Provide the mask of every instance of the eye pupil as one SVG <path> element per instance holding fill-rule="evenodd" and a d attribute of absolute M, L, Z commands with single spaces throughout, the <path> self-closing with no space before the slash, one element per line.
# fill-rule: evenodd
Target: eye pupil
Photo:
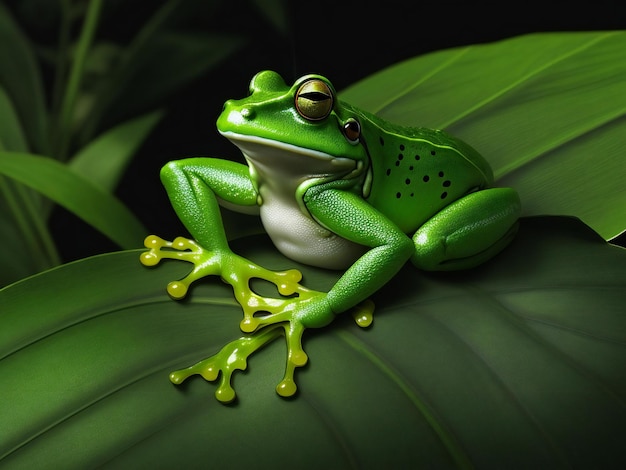
<path fill-rule="evenodd" d="M 315 121 L 324 119 L 332 112 L 334 101 L 333 94 L 328 84 L 319 79 L 312 79 L 303 83 L 298 90 L 295 96 L 295 105 L 298 112 L 304 119 Z"/>
<path fill-rule="evenodd" d="M 344 124 L 344 134 L 349 141 L 354 142 L 358 141 L 360 137 L 361 131 L 360 124 L 355 120 L 351 119 Z"/>
<path fill-rule="evenodd" d="M 310 100 L 316 102 L 322 102 L 328 100 L 332 99 L 331 98 L 328 94 L 322 92 L 316 91 L 311 91 L 313 92 L 308 92 L 300 93 L 298 98 Z"/>

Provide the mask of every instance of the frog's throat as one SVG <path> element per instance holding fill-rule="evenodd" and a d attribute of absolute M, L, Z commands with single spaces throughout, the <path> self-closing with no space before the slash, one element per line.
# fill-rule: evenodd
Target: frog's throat
<path fill-rule="evenodd" d="M 356 171 L 359 166 L 355 160 L 348 158 L 340 157 L 319 151 L 282 142 L 272 139 L 237 133 L 230 131 L 220 131 L 221 134 L 235 144 L 243 152 L 246 157 L 255 162 L 259 162 L 264 163 L 264 157 L 272 158 L 272 152 L 267 152 L 267 149 L 273 149 L 282 153 L 307 157 L 311 158 L 320 162 L 325 162 L 329 165 L 323 168 L 328 170 L 332 169 L 332 173 L 340 173 L 344 174 L 352 170 Z"/>
<path fill-rule="evenodd" d="M 360 161 L 282 142 L 272 139 L 226 131 L 219 131 L 241 150 L 248 164 L 255 188 L 260 194 L 260 184 L 271 185 L 274 191 L 294 195 L 302 213 L 310 216 L 303 202 L 303 196 L 309 187 L 335 180 L 357 181 L 364 171 L 364 163 Z"/>

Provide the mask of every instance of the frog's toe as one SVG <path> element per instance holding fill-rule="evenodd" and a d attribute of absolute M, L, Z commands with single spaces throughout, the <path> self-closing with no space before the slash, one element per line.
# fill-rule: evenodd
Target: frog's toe
<path fill-rule="evenodd" d="M 177 300 L 181 299 L 185 297 L 188 291 L 189 285 L 183 281 L 173 281 L 167 284 L 167 291 L 169 295 L 173 298 Z"/>
<path fill-rule="evenodd" d="M 193 375 L 201 375 L 205 380 L 213 382 L 218 379 L 221 371 L 222 373 L 218 386 L 215 392 L 216 399 L 222 403 L 227 404 L 235 400 L 236 394 L 231 384 L 231 377 L 236 367 L 242 370 L 246 368 L 245 359 L 243 365 L 239 364 L 235 365 L 223 365 L 219 354 L 202 361 L 190 367 L 172 372 L 169 377 L 171 382 L 176 385 L 180 384 L 189 377 Z"/>
<path fill-rule="evenodd" d="M 184 237 L 178 237 L 171 241 L 167 241 L 155 235 L 149 235 L 144 241 L 144 245 L 150 250 L 140 255 L 140 262 L 146 266 L 154 266 L 164 259 L 171 259 L 189 262 L 194 266 L 192 271 L 183 279 L 170 282 L 167 287 L 167 291 L 170 296 L 175 299 L 183 299 L 187 294 L 190 284 L 203 277 L 211 275 L 219 275 L 221 272 L 220 254 L 210 250 L 206 250 L 195 241 Z"/>
<path fill-rule="evenodd" d="M 308 361 L 308 356 L 302 347 L 301 340 L 305 329 L 299 322 L 292 322 L 284 325 L 288 353 L 285 374 L 281 382 L 276 387 L 276 393 L 283 397 L 292 397 L 297 391 L 297 386 L 294 377 L 296 368 L 305 366 Z"/>
<path fill-rule="evenodd" d="M 302 279 L 302 274 L 299 270 L 295 269 L 291 269 L 277 274 L 276 284 L 278 291 L 281 295 L 288 296 L 295 294 L 299 289 L 300 287 L 299 283 Z"/>
<path fill-rule="evenodd" d="M 224 382 L 226 383 L 220 385 L 217 389 L 215 393 L 216 399 L 222 403 L 227 404 L 231 403 L 235 400 L 236 396 L 235 390 L 232 387 L 229 382 Z"/>
<path fill-rule="evenodd" d="M 373 320 L 373 314 L 375 307 L 374 303 L 371 299 L 367 299 L 354 307 L 351 312 L 353 318 L 359 327 L 364 328 L 368 327 L 372 324 Z"/>
<path fill-rule="evenodd" d="M 151 267 L 157 265 L 161 261 L 160 250 L 162 247 L 167 245 L 167 242 L 161 238 L 155 235 L 148 235 L 144 240 L 144 246 L 150 250 L 147 252 L 143 252 L 140 256 L 140 262 L 145 266 Z"/>
<path fill-rule="evenodd" d="M 244 316 L 244 317 L 241 321 L 239 326 L 241 331 L 245 333 L 251 333 L 255 331 L 258 327 L 260 323 L 259 322 L 257 318 L 249 316 Z"/>
<path fill-rule="evenodd" d="M 140 255 L 140 262 L 145 266 L 150 267 L 155 266 L 160 262 L 161 258 L 151 251 L 147 252 L 145 252 Z"/>
<path fill-rule="evenodd" d="M 286 378 L 281 381 L 276 387 L 276 393 L 281 396 L 287 398 L 293 396 L 297 391 L 297 386 L 293 378 Z"/>
<path fill-rule="evenodd" d="M 144 246 L 147 248 L 156 250 L 167 244 L 167 242 L 161 238 L 155 235 L 148 235 L 144 240 Z"/>
<path fill-rule="evenodd" d="M 171 244 L 171 247 L 177 250 L 182 251 L 188 250 L 195 251 L 199 251 L 200 249 L 199 245 L 194 241 L 184 237 L 180 236 L 174 239 Z"/>
<path fill-rule="evenodd" d="M 308 355 L 304 351 L 299 344 L 298 345 L 299 350 L 293 351 L 288 360 L 296 367 L 303 367 L 308 361 Z M 299 343 L 300 339 L 298 337 L 298 343 Z"/>
<path fill-rule="evenodd" d="M 246 368 L 245 359 L 243 365 L 225 364 L 221 353 L 218 354 L 187 368 L 171 372 L 169 376 L 171 382 L 176 385 L 180 384 L 192 375 L 200 375 L 206 380 L 212 382 L 218 379 L 221 373 L 222 375 L 215 393 L 216 398 L 223 403 L 230 403 L 237 397 L 231 383 L 231 377 L 236 367 L 242 370 Z"/>

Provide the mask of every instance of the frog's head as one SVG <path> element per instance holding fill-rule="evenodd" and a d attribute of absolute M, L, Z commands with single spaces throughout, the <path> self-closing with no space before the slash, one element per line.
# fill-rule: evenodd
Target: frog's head
<path fill-rule="evenodd" d="M 361 129 L 357 120 L 350 115 L 350 110 L 339 103 L 333 85 L 325 78 L 318 75 L 308 75 L 300 78 L 290 88 L 276 72 L 264 71 L 254 76 L 250 83 L 250 95 L 244 99 L 227 101 L 217 123 L 218 131 L 241 149 L 249 163 L 271 169 L 284 169 L 286 165 L 299 174 L 355 176 L 363 173 L 367 164 L 367 152 L 360 138 Z"/>

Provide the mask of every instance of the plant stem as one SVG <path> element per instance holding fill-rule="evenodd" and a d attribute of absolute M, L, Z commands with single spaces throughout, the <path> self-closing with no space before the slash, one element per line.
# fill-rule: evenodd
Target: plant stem
<path fill-rule="evenodd" d="M 56 62 L 54 84 L 51 107 L 53 116 L 58 120 L 60 116 L 60 109 L 62 98 L 64 84 L 67 74 L 67 68 L 69 51 L 70 33 L 71 0 L 60 0 L 60 12 L 59 42 Z"/>
<path fill-rule="evenodd" d="M 68 81 L 60 111 L 57 132 L 58 132 L 55 150 L 55 156 L 62 161 L 66 160 L 71 140 L 73 114 L 81 83 L 83 76 L 86 58 L 94 38 L 102 7 L 102 0 L 90 0 L 72 64 Z"/>

